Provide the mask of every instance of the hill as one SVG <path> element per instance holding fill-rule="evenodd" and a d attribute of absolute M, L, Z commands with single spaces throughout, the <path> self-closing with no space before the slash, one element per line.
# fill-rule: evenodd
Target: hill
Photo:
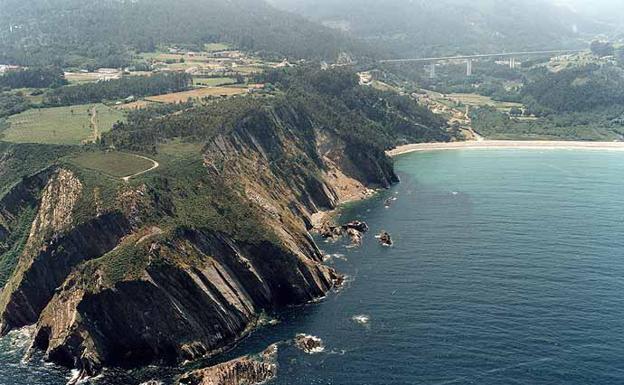
<path fill-rule="evenodd" d="M 137 0 L 133 1 L 117 0 L 5 0 L 0 3 L 0 63 L 31 65 L 55 64 L 62 66 L 120 67 L 129 64 L 134 53 L 154 51 L 158 46 L 178 45 L 193 50 L 201 50 L 206 43 L 228 42 L 242 49 L 280 57 L 307 58 L 336 58 L 340 52 L 357 50 L 362 48 L 340 33 L 305 20 L 301 17 L 275 9 L 263 1 L 249 0 Z"/>
<path fill-rule="evenodd" d="M 276 5 L 332 27 L 346 31 L 375 45 L 387 48 L 393 55 L 408 56 L 427 56 L 494 52 L 510 50 L 575 47 L 584 33 L 593 33 L 600 25 L 580 16 L 568 7 L 555 5 L 545 0 L 527 0 L 512 2 L 504 0 L 479 0 L 475 1 L 455 0 L 428 1 L 424 0 L 391 0 L 383 2 L 372 0 L 272 0 Z"/>

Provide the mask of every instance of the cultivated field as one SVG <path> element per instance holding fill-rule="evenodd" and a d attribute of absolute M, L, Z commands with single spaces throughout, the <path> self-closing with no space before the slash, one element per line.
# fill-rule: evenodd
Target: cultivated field
<path fill-rule="evenodd" d="M 66 107 L 31 109 L 19 114 L 12 116 L 8 119 L 9 127 L 2 134 L 2 139 L 6 141 L 20 143 L 66 144 L 75 145 L 94 140 L 95 136 L 110 130 L 115 122 L 124 119 L 124 114 L 120 111 L 108 107 L 102 104 L 80 105 Z M 94 107 L 96 113 L 94 121 L 97 127 L 92 126 L 92 113 Z"/>
<path fill-rule="evenodd" d="M 133 154 L 121 152 L 99 152 L 86 152 L 69 159 L 70 162 L 80 167 L 105 173 L 111 176 L 120 178 L 139 173 L 149 169 L 154 166 L 153 162 Z"/>
<path fill-rule="evenodd" d="M 199 99 L 211 96 L 230 96 L 244 94 L 248 92 L 248 88 L 232 87 L 207 87 L 205 88 L 200 88 L 188 91 L 173 93 L 145 98 L 147 101 L 163 103 L 176 103 L 185 102 L 191 99 Z"/>

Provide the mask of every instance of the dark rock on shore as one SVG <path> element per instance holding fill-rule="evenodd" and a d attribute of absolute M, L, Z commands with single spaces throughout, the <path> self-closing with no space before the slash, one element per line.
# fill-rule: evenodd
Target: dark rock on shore
<path fill-rule="evenodd" d="M 255 356 L 246 356 L 221 364 L 208 368 L 193 371 L 182 376 L 177 383 L 180 385 L 253 385 L 265 383 L 277 376 L 278 367 L 276 362 L 278 350 L 277 345 L 272 345 L 259 355 Z"/>
<path fill-rule="evenodd" d="M 343 229 L 346 230 L 352 229 L 357 231 L 361 233 L 365 233 L 368 232 L 369 228 L 366 222 L 360 221 L 352 221 L 342 226 Z"/>

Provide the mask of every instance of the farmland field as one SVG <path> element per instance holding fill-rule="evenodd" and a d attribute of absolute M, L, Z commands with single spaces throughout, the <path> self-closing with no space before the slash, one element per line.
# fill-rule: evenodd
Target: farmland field
<path fill-rule="evenodd" d="M 2 139 L 6 141 L 20 143 L 66 144 L 75 145 L 94 140 L 95 130 L 91 123 L 91 112 L 94 107 L 96 111 L 95 121 L 98 134 L 110 130 L 115 122 L 124 119 L 124 113 L 108 107 L 102 104 L 80 105 L 65 107 L 31 109 L 8 118 L 9 127 L 2 134 Z"/>
<path fill-rule="evenodd" d="M 205 88 L 200 88 L 188 91 L 173 93 L 145 98 L 149 101 L 163 103 L 176 103 L 185 102 L 191 99 L 199 99 L 211 96 L 230 96 L 244 94 L 248 92 L 248 88 L 226 87 L 207 87 Z"/>
<path fill-rule="evenodd" d="M 148 160 L 132 154 L 121 152 L 99 152 L 86 152 L 69 159 L 69 162 L 83 168 L 102 172 L 111 176 L 120 178 L 135 174 L 152 168 L 154 164 Z"/>

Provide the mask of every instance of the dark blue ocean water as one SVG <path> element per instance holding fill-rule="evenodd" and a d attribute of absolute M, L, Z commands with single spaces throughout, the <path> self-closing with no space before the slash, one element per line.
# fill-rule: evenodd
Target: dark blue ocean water
<path fill-rule="evenodd" d="M 345 288 L 321 302 L 278 315 L 281 324 L 255 332 L 227 357 L 259 351 L 272 343 L 290 340 L 297 332 L 320 336 L 327 346 L 325 353 L 306 355 L 283 343 L 280 356 L 280 370 L 276 385 L 334 385 L 551 384 L 624 384 L 624 153 L 614 152 L 551 150 L 464 150 L 410 154 L 399 158 L 396 165 L 403 183 L 372 199 L 343 209 L 343 220 L 363 219 L 372 227 L 360 249 L 347 249 L 343 243 L 321 243 L 322 250 L 334 256 L 329 262 L 350 277 Z M 0 384 L 56 385 L 64 383 L 66 373 L 19 364 L 18 353 L 0 353 Z M 391 249 L 379 246 L 373 235 L 384 229 L 392 233 L 396 243 Z M 109 377 L 99 383 L 139 383 L 128 376 Z M 365 315 L 371 319 L 366 325 L 352 320 L 356 315 Z M 0 341 L 0 350 L 7 351 L 10 340 Z M 383 201 L 396 197 L 389 209 L 384 207 Z M 155 369 L 146 376 L 163 376 L 163 372 Z"/>

